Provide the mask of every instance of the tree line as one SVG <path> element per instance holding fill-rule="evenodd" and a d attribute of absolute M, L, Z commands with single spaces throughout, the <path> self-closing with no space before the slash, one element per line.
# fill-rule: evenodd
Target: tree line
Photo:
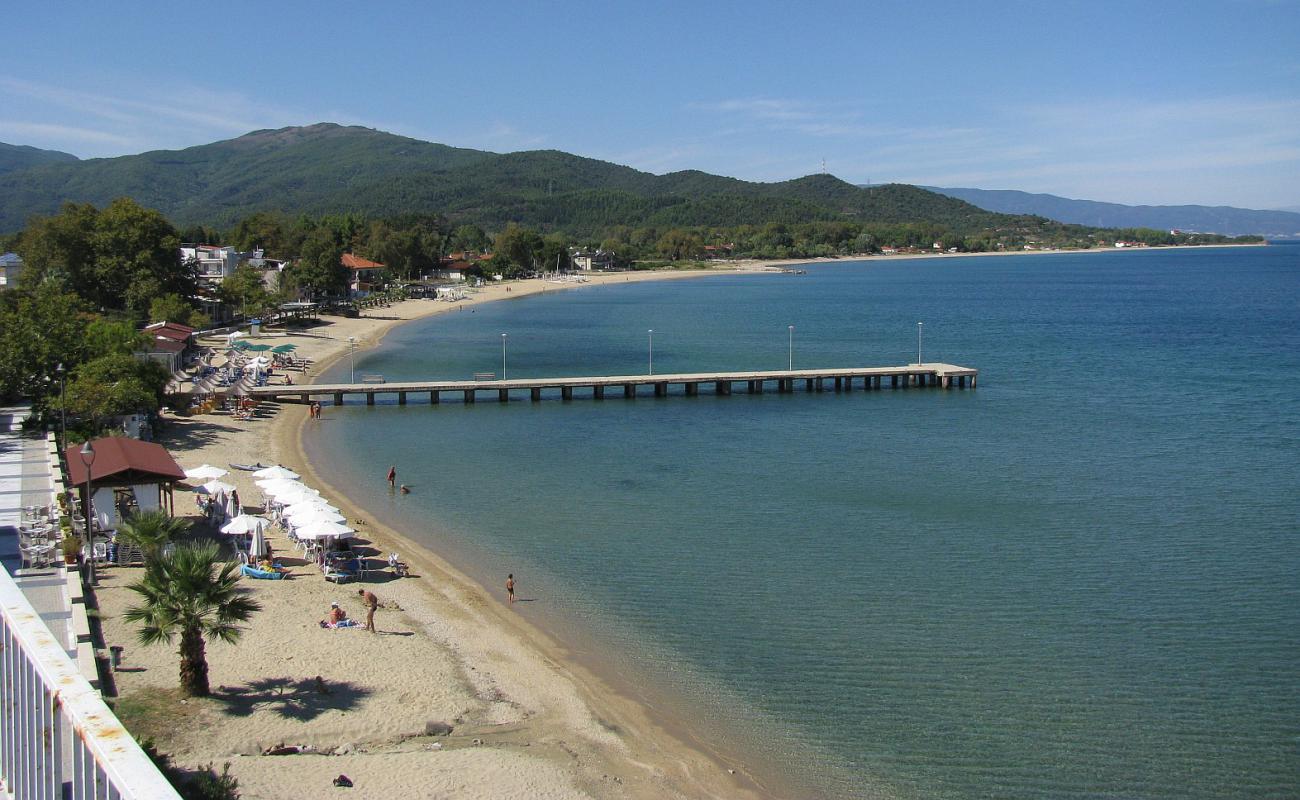
<path fill-rule="evenodd" d="M 244 264 L 221 284 L 212 300 L 259 315 L 288 300 L 344 298 L 350 276 L 340 259 L 347 251 L 387 266 L 378 283 L 410 281 L 432 273 L 447 254 L 491 254 L 461 266 L 471 276 L 514 278 L 536 272 L 570 268 L 571 249 L 603 249 L 624 269 L 715 258 L 794 258 L 839 257 L 876 253 L 887 248 L 973 252 L 1020 249 L 1025 246 L 1079 248 L 1107 246 L 1118 240 L 1156 245 L 1223 242 L 1229 237 L 1141 229 L 1107 230 L 1034 219 L 968 234 L 934 222 L 883 223 L 831 221 L 722 226 L 610 226 L 583 237 L 509 223 L 494 233 L 470 222 L 454 224 L 440 214 L 408 214 L 378 219 L 359 214 L 297 215 L 256 211 L 225 231 L 202 225 L 178 230 L 162 214 L 122 197 L 99 209 L 89 204 L 67 203 L 58 214 L 33 219 L 24 231 L 0 240 L 0 250 L 16 250 L 26 263 L 17 290 L 0 292 L 0 395 L 7 399 L 30 395 L 47 408 L 62 363 L 66 398 L 63 410 L 90 434 L 99 421 L 118 415 L 158 409 L 168 377 L 158 365 L 131 357 L 150 343 L 139 329 L 149 321 L 171 320 L 200 329 L 210 322 L 202 311 L 196 263 L 181 260 L 180 244 L 230 245 L 244 252 L 261 249 L 267 257 L 290 262 L 271 282 L 262 271 Z"/>

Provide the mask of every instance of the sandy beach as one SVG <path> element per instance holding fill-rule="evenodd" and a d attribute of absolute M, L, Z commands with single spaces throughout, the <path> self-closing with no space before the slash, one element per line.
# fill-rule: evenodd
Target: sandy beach
<path fill-rule="evenodd" d="M 149 737 L 182 768 L 229 765 L 245 798 L 298 798 L 335 791 L 331 781 L 342 773 L 355 783 L 348 796 L 363 798 L 754 798 L 774 796 L 750 780 L 743 765 L 723 762 L 674 725 L 622 696 L 510 608 L 500 587 L 482 587 L 402 535 L 370 521 L 370 516 L 314 474 L 298 446 L 307 408 L 266 404 L 253 420 L 241 421 L 223 413 L 171 418 L 159 439 L 183 467 L 257 462 L 290 466 L 357 524 L 359 543 L 372 549 L 372 566 L 394 550 L 411 566 L 411 577 L 396 579 L 388 569 L 370 573 L 364 582 L 335 585 L 302 560 L 278 530 L 269 537 L 278 557 L 293 570 L 289 580 L 240 582 L 263 606 L 237 645 L 208 643 L 212 698 L 182 701 L 177 691 L 178 662 L 174 646 L 142 647 L 120 615 L 137 597 L 124 587 L 139 577 L 139 568 L 109 568 L 102 571 L 98 596 L 106 644 L 125 647 L 122 669 L 114 673 L 119 712 L 136 736 Z M 672 279 L 772 267 L 764 265 L 739 269 L 596 275 L 586 284 L 558 284 L 533 280 L 486 287 L 461 303 L 411 299 L 352 319 L 333 317 L 304 336 L 268 331 L 261 342 L 297 344 L 296 356 L 313 360 L 305 374 L 291 373 L 295 383 L 305 382 L 349 350 L 348 337 L 357 337 L 358 348 L 373 346 L 395 325 L 458 307 L 601 283 Z M 358 629 L 323 630 L 318 624 L 335 600 L 354 618 L 365 618 L 358 585 L 375 592 L 381 602 L 374 634 Z M 232 470 L 223 480 L 236 486 L 246 508 L 262 499 L 251 472 Z M 177 492 L 177 514 L 197 513 L 188 492 Z M 278 746 L 301 748 L 297 755 L 263 755 Z"/>

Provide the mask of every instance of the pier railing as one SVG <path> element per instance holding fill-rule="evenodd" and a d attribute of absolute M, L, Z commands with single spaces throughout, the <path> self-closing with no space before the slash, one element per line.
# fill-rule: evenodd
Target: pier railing
<path fill-rule="evenodd" d="M 0 781 L 5 797 L 35 800 L 181 800 L 179 795 L 113 714 L 97 692 L 85 678 L 5 569 L 0 568 Z"/>
<path fill-rule="evenodd" d="M 430 404 L 438 404 L 443 393 L 461 394 L 465 403 L 474 403 L 479 392 L 495 392 L 499 401 L 509 402 L 512 392 L 528 391 L 531 401 L 541 401 L 543 391 L 558 392 L 562 400 L 572 400 L 575 390 L 590 390 L 593 399 L 602 400 L 608 391 L 620 392 L 625 399 L 635 397 L 641 387 L 653 387 L 654 396 L 667 397 L 670 385 L 680 385 L 685 396 L 697 396 L 703 386 L 716 395 L 731 395 L 735 384 L 743 385 L 750 394 L 762 394 L 769 385 L 780 393 L 792 393 L 801 385 L 806 392 L 819 392 L 831 387 L 836 391 L 851 391 L 856 387 L 866 390 L 910 387 L 975 388 L 978 369 L 942 363 L 919 363 L 899 366 L 757 371 L 504 379 L 484 379 L 489 373 L 477 373 L 474 380 L 428 381 L 389 381 L 383 384 L 352 383 L 335 384 L 270 385 L 247 389 L 248 396 L 264 400 L 305 403 L 331 397 L 335 405 L 342 405 L 346 395 L 364 396 L 366 403 L 373 405 L 377 395 L 395 395 L 399 404 L 406 404 L 408 395 L 428 395 Z"/>

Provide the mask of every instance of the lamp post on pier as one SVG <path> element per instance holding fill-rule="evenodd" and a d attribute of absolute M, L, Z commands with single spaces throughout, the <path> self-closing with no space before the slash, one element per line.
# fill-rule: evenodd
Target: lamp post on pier
<path fill-rule="evenodd" d="M 355 344 L 356 340 L 354 336 L 350 336 L 348 339 L 350 346 L 351 368 L 351 383 L 355 384 Z"/>
<path fill-rule="evenodd" d="M 793 334 L 795 330 L 795 325 L 788 325 L 789 343 L 788 371 L 793 371 Z"/>
<path fill-rule="evenodd" d="M 60 448 L 66 447 L 66 419 L 65 396 L 66 371 L 64 365 L 60 362 L 55 369 L 58 376 L 60 384 Z"/>
<path fill-rule="evenodd" d="M 80 458 L 86 469 L 86 495 L 83 512 L 85 518 L 88 559 L 88 584 L 95 587 L 97 583 L 95 564 L 95 553 L 92 523 L 93 519 L 92 487 L 91 470 L 96 454 L 88 438 L 80 452 Z"/>
<path fill-rule="evenodd" d="M 649 374 L 653 376 L 653 329 L 648 329 L 649 349 Z"/>
<path fill-rule="evenodd" d="M 502 380 L 507 380 L 507 344 L 508 334 L 503 332 L 501 335 L 502 351 Z"/>
<path fill-rule="evenodd" d="M 923 322 L 918 321 L 917 325 L 918 327 L 918 357 L 917 361 L 918 367 L 922 362 L 922 334 Z"/>

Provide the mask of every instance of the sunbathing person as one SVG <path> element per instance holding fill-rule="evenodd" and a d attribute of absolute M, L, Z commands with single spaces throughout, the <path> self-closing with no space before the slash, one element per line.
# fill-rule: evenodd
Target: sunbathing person
<path fill-rule="evenodd" d="M 339 606 L 338 602 L 331 602 L 331 608 L 326 619 L 320 621 L 321 627 L 328 627 L 332 628 L 343 627 L 347 627 L 353 624 L 347 617 L 346 612 Z"/>

